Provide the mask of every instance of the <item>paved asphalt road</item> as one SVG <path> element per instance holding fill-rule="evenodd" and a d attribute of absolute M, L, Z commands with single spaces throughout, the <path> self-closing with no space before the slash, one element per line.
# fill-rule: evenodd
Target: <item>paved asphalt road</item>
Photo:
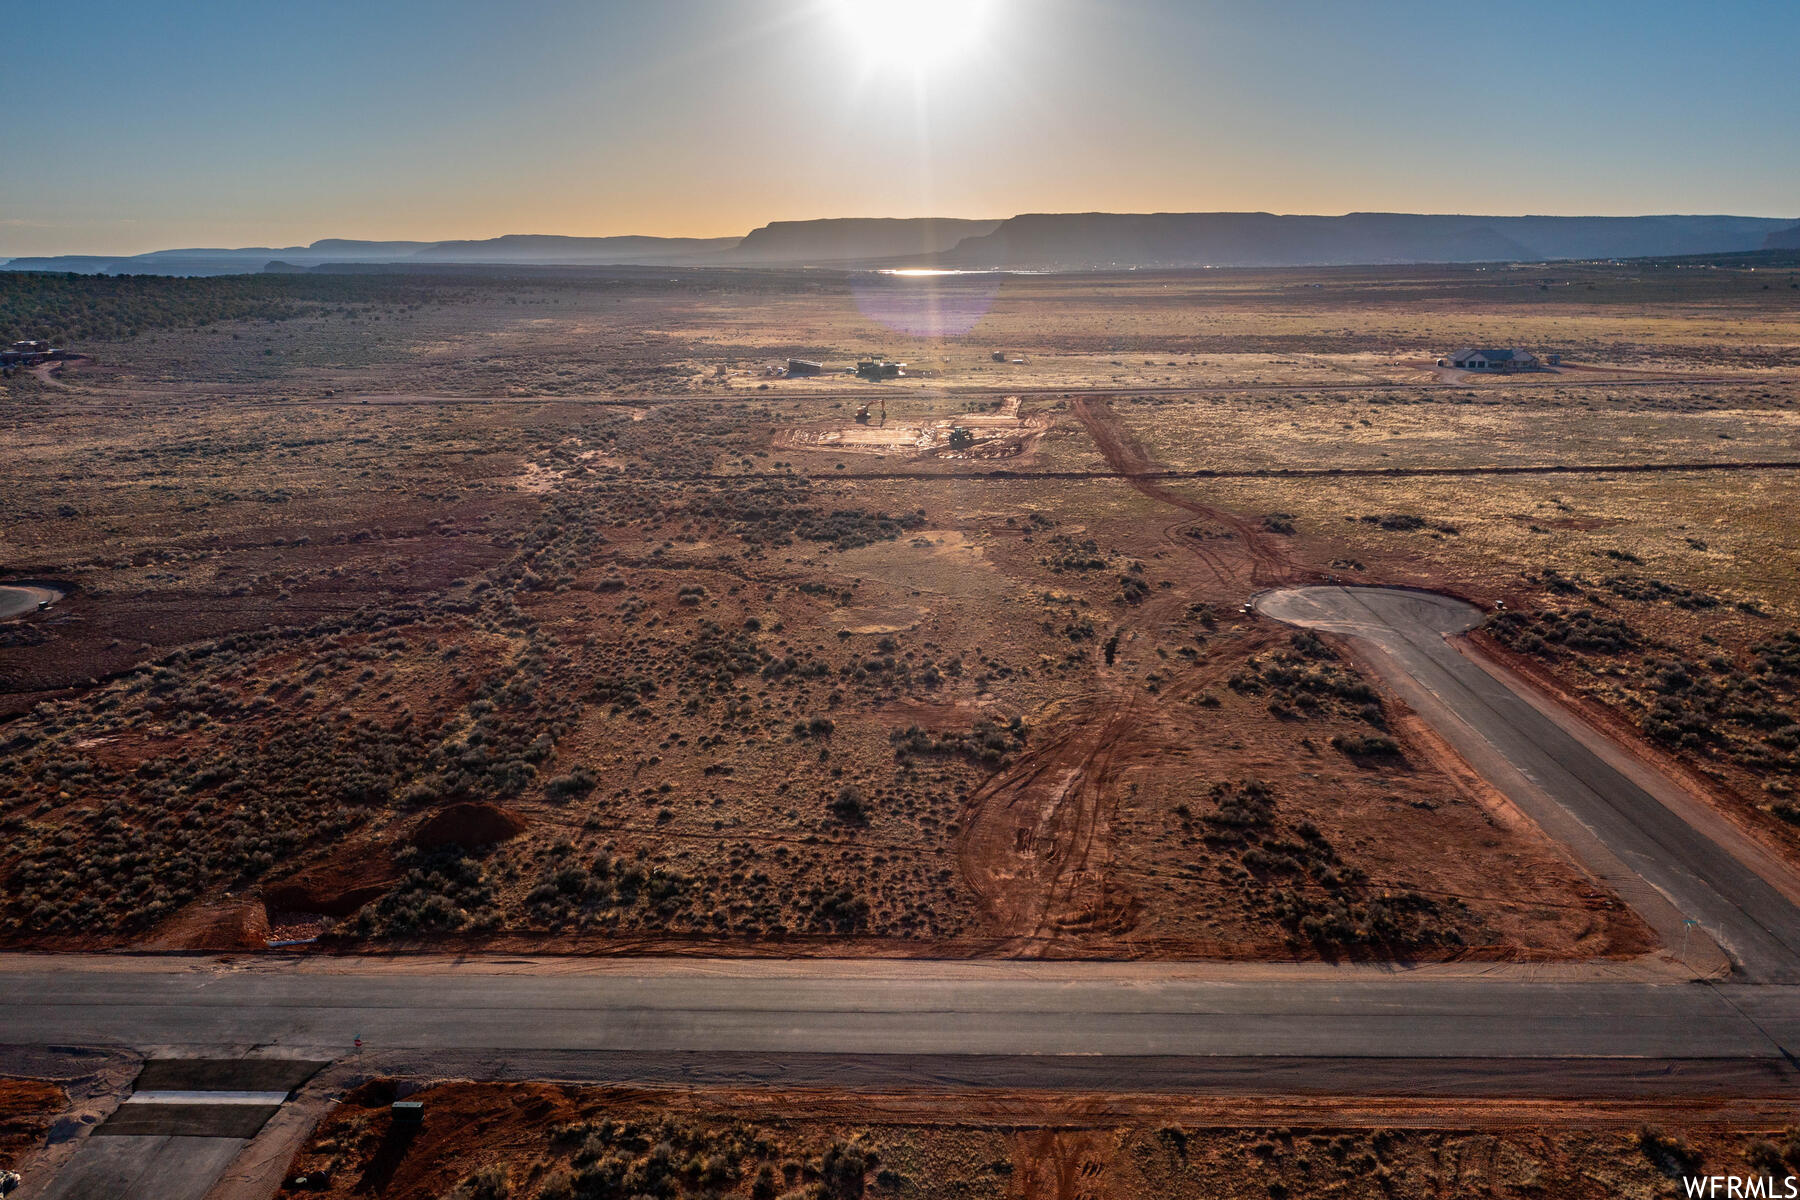
<path fill-rule="evenodd" d="M 654 964 L 576 975 L 495 974 L 461 969 L 339 974 L 318 970 L 169 970 L 152 968 L 60 969 L 55 961 L 13 960 L 0 969 L 0 1045 L 128 1045 L 167 1054 L 341 1056 L 361 1037 L 368 1052 L 476 1052 L 500 1060 L 542 1052 L 630 1052 L 643 1054 L 1108 1056 L 1122 1061 L 1116 1073 L 1099 1072 L 1109 1087 L 1131 1088 L 1130 1057 L 1521 1060 L 1620 1057 L 1672 1063 L 1703 1060 L 1776 1065 L 1795 1086 L 1790 1048 L 1800 1047 L 1800 987 L 1663 982 L 1536 983 L 1509 976 L 1452 978 L 1311 969 L 1235 979 L 1167 978 L 1089 968 L 1071 982 L 1067 964 L 1039 963 L 986 976 L 927 962 L 890 964 L 880 978 L 865 977 L 857 964 L 809 963 L 786 975 L 719 961 L 700 973 L 666 971 Z"/>
<path fill-rule="evenodd" d="M 1689 917 L 1735 960 L 1739 979 L 1800 983 L 1800 908 L 1708 833 L 1730 836 L 1722 827 L 1704 833 L 1647 789 L 1657 784 L 1607 756 L 1572 729 L 1572 717 L 1558 721 L 1449 642 L 1446 636 L 1467 631 L 1483 619 L 1479 609 L 1429 592 L 1330 586 L 1283 589 L 1256 598 L 1257 611 L 1288 623 L 1335 632 L 1364 642 L 1378 670 L 1455 747 L 1480 768 L 1497 755 L 1508 770 L 1483 770 L 1486 776 L 1621 892 L 1674 948 L 1683 940 L 1680 918 Z M 1637 886 L 1641 879 L 1667 903 Z"/>
<path fill-rule="evenodd" d="M 61 593 L 53 589 L 34 585 L 0 586 L 0 620 L 37 611 L 41 604 L 61 599 Z"/>

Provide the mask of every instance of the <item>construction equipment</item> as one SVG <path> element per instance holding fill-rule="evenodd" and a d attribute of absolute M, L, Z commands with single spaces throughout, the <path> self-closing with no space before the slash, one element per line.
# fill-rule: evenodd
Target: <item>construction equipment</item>
<path fill-rule="evenodd" d="M 865 402 L 860 405 L 855 414 L 855 422 L 862 424 L 868 424 L 870 417 L 870 402 Z"/>

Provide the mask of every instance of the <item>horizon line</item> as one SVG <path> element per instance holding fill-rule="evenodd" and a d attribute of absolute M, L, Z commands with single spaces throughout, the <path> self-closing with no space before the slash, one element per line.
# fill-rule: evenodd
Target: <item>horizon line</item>
<path fill-rule="evenodd" d="M 1391 209 L 1353 209 L 1338 213 L 1281 212 L 1264 209 L 1168 209 L 1137 211 L 1089 209 L 1085 210 L 1026 210 L 1003 217 L 966 217 L 937 214 L 906 217 L 884 216 L 836 216 L 769 219 L 742 233 L 708 234 L 680 233 L 605 233 L 511 232 L 491 235 L 436 238 L 323 235 L 305 243 L 242 245 L 193 244 L 128 251 L 71 250 L 16 254 L 0 250 L 0 260 L 72 258 L 133 258 L 156 253 L 207 252 L 235 253 L 308 249 L 322 241 L 383 243 L 408 242 L 425 248 L 460 242 L 481 243 L 509 238 L 554 237 L 577 239 L 720 240 L 735 238 L 742 241 L 760 229 L 781 225 L 846 221 L 957 221 L 1002 223 L 1026 217 L 1268 216 L 1282 218 L 1340 219 L 1357 216 L 1454 217 L 1473 219 L 1511 219 L 1608 220 L 1711 217 L 1800 222 L 1800 215 L 1730 212 L 1670 212 L 1566 213 L 1528 212 L 1518 213 L 1422 212 Z"/>

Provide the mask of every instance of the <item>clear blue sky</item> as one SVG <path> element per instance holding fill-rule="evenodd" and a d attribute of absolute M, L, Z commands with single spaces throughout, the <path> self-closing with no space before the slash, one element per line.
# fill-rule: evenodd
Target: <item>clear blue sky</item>
<path fill-rule="evenodd" d="M 29 19 L 14 12 L 0 91 L 8 131 L 0 172 L 0 254 L 119 253 L 182 245 L 289 245 L 327 236 L 434 239 L 525 232 L 729 235 L 772 219 L 838 215 L 1004 216 L 1023 211 L 1363 210 L 1594 214 L 1698 211 L 1800 217 L 1800 2 L 1351 3 L 1322 0 L 969 0 L 931 5 L 946 24 L 980 20 L 972 37 L 945 29 L 957 50 L 915 67 L 859 35 L 841 0 L 594 0 L 143 3 L 139 0 L 64 0 Z"/>

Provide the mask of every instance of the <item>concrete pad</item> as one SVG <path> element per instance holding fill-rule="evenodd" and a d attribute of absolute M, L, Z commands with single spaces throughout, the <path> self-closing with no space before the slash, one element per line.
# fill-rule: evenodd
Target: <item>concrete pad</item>
<path fill-rule="evenodd" d="M 117 1136 L 87 1138 L 69 1163 L 50 1180 L 39 1200 L 202 1200 L 214 1182 L 246 1144 L 245 1139 L 184 1136 Z"/>
<path fill-rule="evenodd" d="M 122 1104 L 90 1137 L 164 1136 L 246 1140 L 254 1136 L 279 1108 L 279 1104 L 250 1105 L 244 1104 L 149 1104 Z"/>
<path fill-rule="evenodd" d="M 271 1058 L 154 1058 L 145 1064 L 134 1085 L 134 1091 L 267 1091 L 290 1092 L 304 1084 L 325 1064 L 315 1060 Z"/>

